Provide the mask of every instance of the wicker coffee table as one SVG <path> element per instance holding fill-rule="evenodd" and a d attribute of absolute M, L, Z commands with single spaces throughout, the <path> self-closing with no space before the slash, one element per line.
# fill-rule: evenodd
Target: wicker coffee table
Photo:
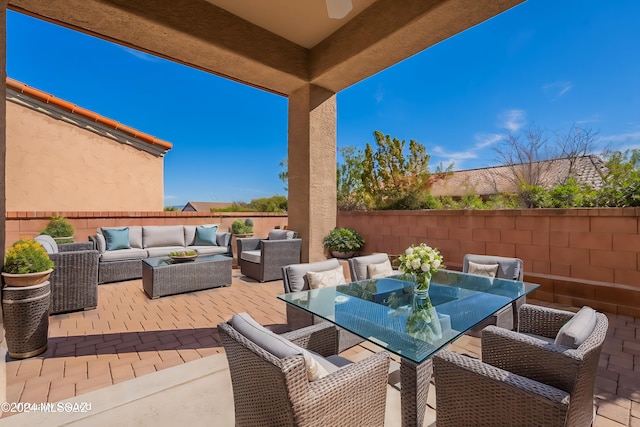
<path fill-rule="evenodd" d="M 176 263 L 167 257 L 155 257 L 142 260 L 143 288 L 148 297 L 153 299 L 163 296 L 224 286 L 230 286 L 232 281 L 232 258 L 222 255 L 198 257 L 187 262 Z"/>

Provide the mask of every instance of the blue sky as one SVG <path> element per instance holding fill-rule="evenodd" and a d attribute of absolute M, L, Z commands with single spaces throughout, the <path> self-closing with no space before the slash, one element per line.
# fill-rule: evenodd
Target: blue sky
<path fill-rule="evenodd" d="M 497 165 L 494 147 L 506 129 L 516 132 L 531 123 L 551 132 L 565 132 L 573 125 L 598 131 L 600 148 L 626 149 L 640 146 L 640 2 L 636 0 L 605 2 L 599 0 L 530 0 L 338 93 L 338 145 L 363 148 L 377 130 L 403 140 L 415 139 L 427 147 L 432 171 L 438 163 L 455 163 L 455 170 Z M 243 201 L 285 193 L 279 177 L 279 162 L 287 157 L 287 99 L 9 11 L 7 15 L 7 76 L 175 144 L 165 158 L 165 205 L 182 205 L 188 201 Z"/>

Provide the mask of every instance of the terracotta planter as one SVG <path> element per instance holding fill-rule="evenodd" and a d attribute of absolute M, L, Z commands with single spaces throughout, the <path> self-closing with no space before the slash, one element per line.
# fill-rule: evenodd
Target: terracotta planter
<path fill-rule="evenodd" d="M 14 274 L 10 273 L 2 272 L 2 276 L 4 277 L 4 281 L 7 286 L 16 287 L 20 287 L 31 286 L 43 283 L 48 280 L 53 270 L 54 269 L 49 269 L 42 272 L 19 274 Z"/>

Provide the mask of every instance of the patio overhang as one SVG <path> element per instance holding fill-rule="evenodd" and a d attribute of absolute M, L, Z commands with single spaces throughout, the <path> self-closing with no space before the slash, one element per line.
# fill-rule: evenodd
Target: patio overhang
<path fill-rule="evenodd" d="M 220 0 L 176 0 L 169 2 L 149 0 L 52 0 L 44 2 L 25 0 L 9 0 L 8 8 L 50 22 L 279 94 L 288 95 L 308 83 L 336 92 L 356 83 L 437 43 L 519 4 L 524 0 L 354 0 L 354 10 L 344 19 L 337 21 L 328 18 L 324 0 L 305 1 L 304 16 L 296 0 L 283 0 L 264 2 L 257 0 L 230 1 Z M 314 29 L 313 36 L 304 35 L 305 30 Z"/>

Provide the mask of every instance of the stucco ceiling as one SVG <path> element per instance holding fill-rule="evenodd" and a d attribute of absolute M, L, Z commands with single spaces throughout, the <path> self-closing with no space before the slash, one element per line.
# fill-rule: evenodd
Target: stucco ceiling
<path fill-rule="evenodd" d="M 353 8 L 343 19 L 332 19 L 328 17 L 326 0 L 46 0 L 9 0 L 7 8 L 126 46 L 285 96 L 310 83 L 333 92 L 338 92 L 413 55 L 513 7 L 524 0 L 352 0 Z"/>
<path fill-rule="evenodd" d="M 206 0 L 209 2 L 227 11 L 305 48 L 311 48 L 326 38 L 377 0 L 352 0 L 352 10 L 343 19 L 331 19 L 328 14 L 326 0 Z"/>

